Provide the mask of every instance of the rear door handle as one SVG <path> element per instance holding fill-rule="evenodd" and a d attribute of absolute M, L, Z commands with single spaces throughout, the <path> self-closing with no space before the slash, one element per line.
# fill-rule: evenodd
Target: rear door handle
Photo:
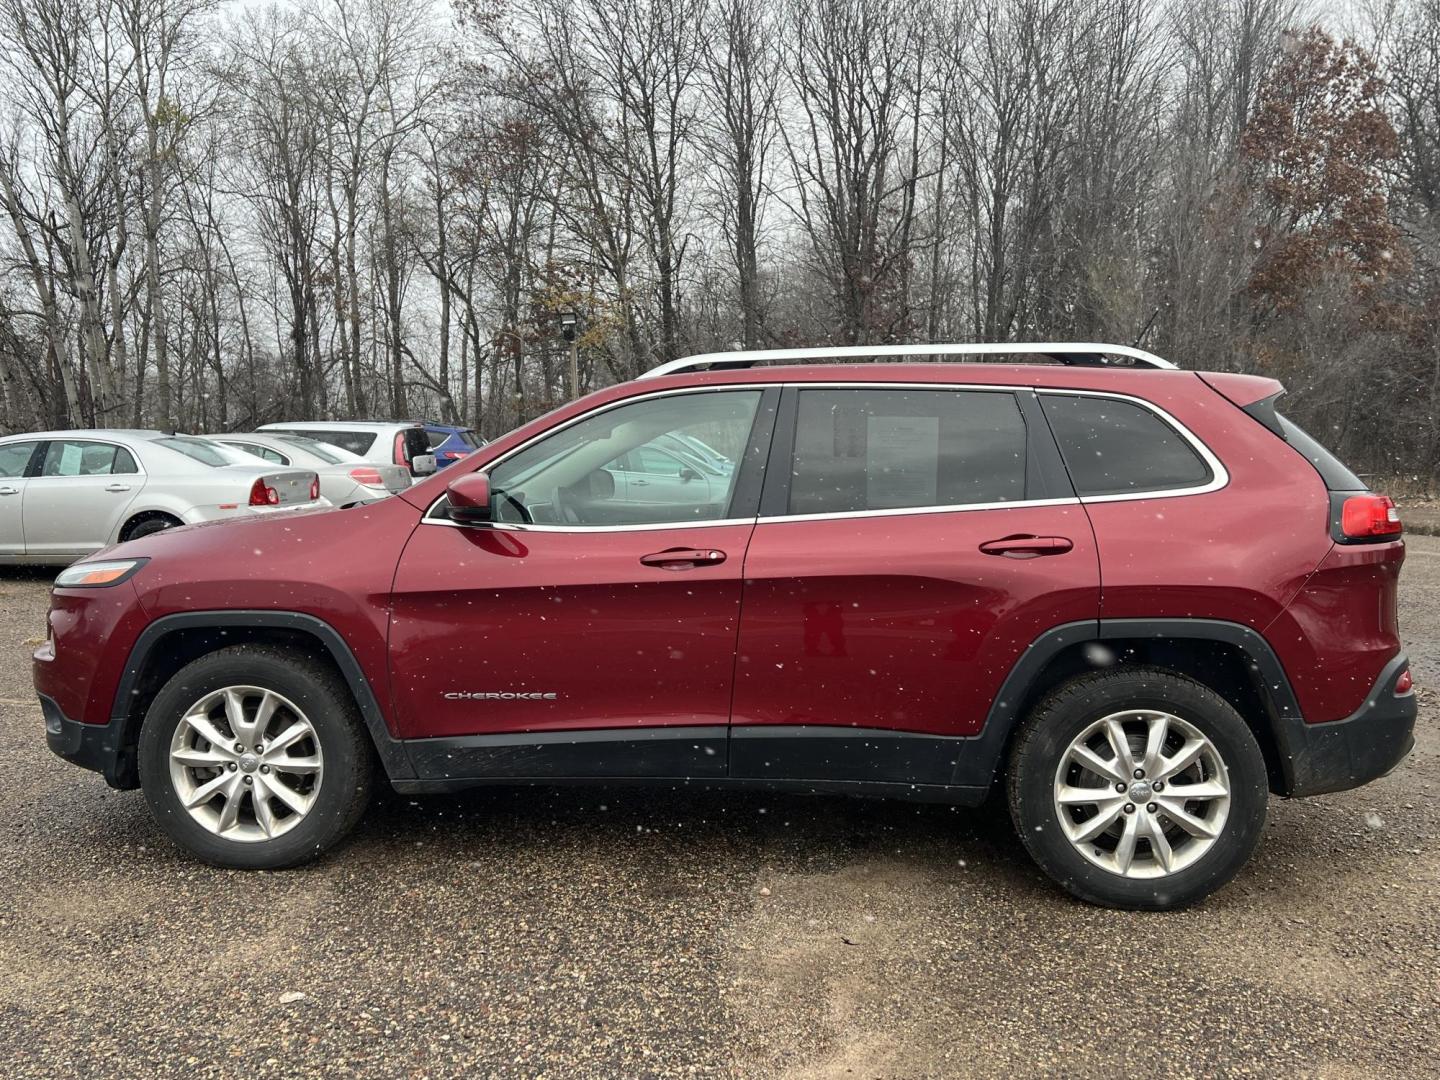
<path fill-rule="evenodd" d="M 105 489 L 108 492 L 123 492 L 131 490 L 131 485 L 116 482 L 107 485 Z"/>
<path fill-rule="evenodd" d="M 20 493 L 20 489 L 7 485 L 0 488 L 0 496 L 7 495 L 14 495 Z"/>
<path fill-rule="evenodd" d="M 988 555 L 996 555 L 1014 558 L 1029 558 L 1041 556 L 1065 554 L 1073 549 L 1073 543 L 1069 538 L 1048 536 L 1016 535 L 985 542 L 979 545 L 979 550 Z"/>
<path fill-rule="evenodd" d="M 691 569 L 704 565 L 717 565 L 724 562 L 726 558 L 725 552 L 715 549 L 695 549 L 675 548 L 642 556 L 640 560 L 643 564 L 673 571 Z"/>

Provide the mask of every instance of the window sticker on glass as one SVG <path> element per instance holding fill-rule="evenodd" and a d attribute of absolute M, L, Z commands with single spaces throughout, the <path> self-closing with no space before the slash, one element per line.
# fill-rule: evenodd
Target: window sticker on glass
<path fill-rule="evenodd" d="M 867 503 L 870 508 L 888 508 L 926 505 L 936 503 L 940 424 L 938 416 L 872 416 L 868 417 L 866 432 L 866 454 Z"/>

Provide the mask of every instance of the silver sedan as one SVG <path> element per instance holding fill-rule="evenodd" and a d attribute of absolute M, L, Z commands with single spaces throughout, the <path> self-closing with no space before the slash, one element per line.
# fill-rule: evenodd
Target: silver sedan
<path fill-rule="evenodd" d="M 270 463 L 312 469 L 319 477 L 322 496 L 336 506 L 375 500 L 406 489 L 411 483 L 410 471 L 404 466 L 373 463 L 343 448 L 302 436 L 272 432 L 209 434 L 203 438 L 247 453 Z"/>
<path fill-rule="evenodd" d="M 0 563 L 67 563 L 110 545 L 175 526 L 329 503 L 319 497 L 318 478 L 313 470 L 280 468 L 260 462 L 237 464 L 248 459 L 202 439 L 150 431 L 118 430 L 69 430 L 0 437 Z"/>

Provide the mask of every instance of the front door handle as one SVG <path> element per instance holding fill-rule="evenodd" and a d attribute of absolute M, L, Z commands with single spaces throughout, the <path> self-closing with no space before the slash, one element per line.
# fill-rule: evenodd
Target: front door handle
<path fill-rule="evenodd" d="M 20 494 L 20 489 L 13 486 L 7 485 L 0 488 L 0 496 Z"/>
<path fill-rule="evenodd" d="M 1064 537 L 1023 535 L 1015 535 L 982 543 L 978 546 L 981 553 L 1017 558 L 1030 558 L 1042 556 L 1063 554 L 1073 549 L 1073 541 Z"/>
<path fill-rule="evenodd" d="M 716 549 L 695 549 L 675 548 L 642 556 L 640 560 L 644 565 L 675 571 L 690 569 L 705 565 L 717 565 L 725 561 L 726 553 Z"/>
<path fill-rule="evenodd" d="M 108 492 L 123 492 L 131 490 L 131 485 L 115 482 L 107 485 L 104 489 Z"/>

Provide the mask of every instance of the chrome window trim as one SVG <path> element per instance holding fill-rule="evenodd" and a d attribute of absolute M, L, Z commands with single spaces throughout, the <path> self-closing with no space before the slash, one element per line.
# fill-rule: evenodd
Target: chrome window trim
<path fill-rule="evenodd" d="M 1213 476 L 1205 484 L 1143 492 L 999 502 L 780 515 L 629 525 L 582 526 L 502 522 L 463 524 L 432 516 L 446 496 L 442 494 L 428 505 L 419 524 L 457 528 L 582 534 L 602 532 L 651 532 L 708 527 L 931 514 L 1143 500 L 1205 494 L 1227 487 L 1230 473 L 1208 446 L 1164 408 L 1134 395 L 1108 391 L 999 384 L 988 384 L 839 380 L 824 381 L 736 383 L 674 388 L 624 397 L 579 415 L 516 446 L 479 471 L 487 474 L 506 460 L 544 438 L 611 409 L 639 401 L 668 396 L 780 387 L 798 389 L 846 389 L 953 390 L 1048 394 L 1109 398 L 1131 402 L 1154 413 L 1181 435 L 1209 467 Z"/>
<path fill-rule="evenodd" d="M 72 442 L 107 446 L 116 449 L 125 450 L 135 464 L 137 471 L 124 473 L 104 473 L 57 475 L 46 476 L 41 474 L 21 479 L 48 480 L 61 480 L 100 476 L 141 476 L 148 475 L 137 451 L 133 446 L 110 439 L 85 435 L 73 436 L 66 434 L 52 437 L 41 437 L 33 440 L 43 444 L 58 442 Z M 27 438 L 20 435 L 19 440 Z"/>
<path fill-rule="evenodd" d="M 1167 498 L 1203 494 L 1219 490 L 1228 485 L 1230 477 L 1227 469 L 1208 446 L 1164 408 L 1135 396 L 1113 392 L 1043 389 L 1037 388 L 1036 394 L 1043 395 L 1103 397 L 1130 402 L 1150 411 L 1161 418 L 1191 447 L 1210 469 L 1212 479 L 1202 484 L 1129 493 L 1125 492 L 1078 497 L 1083 504 L 1129 501 L 1144 499 Z"/>

